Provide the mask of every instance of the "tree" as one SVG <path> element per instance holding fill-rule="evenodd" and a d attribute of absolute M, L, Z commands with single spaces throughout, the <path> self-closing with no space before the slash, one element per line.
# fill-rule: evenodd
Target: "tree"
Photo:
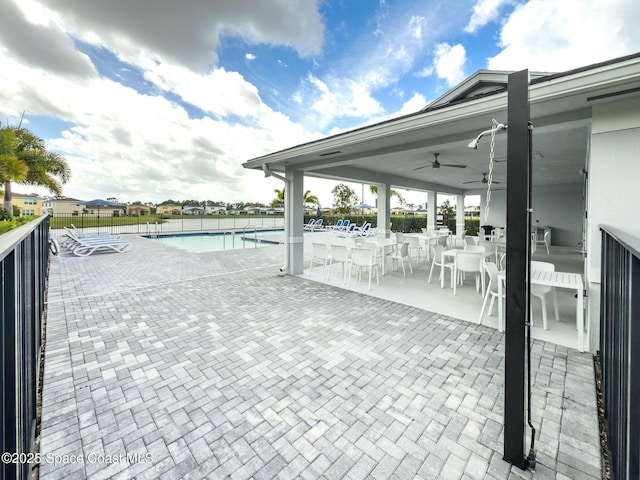
<path fill-rule="evenodd" d="M 404 206 L 406 205 L 406 201 L 402 195 L 396 190 L 392 189 L 390 189 L 390 197 L 397 197 L 398 201 L 399 201 L 400 205 Z M 378 186 L 376 185 L 369 185 L 370 192 L 376 196 L 377 199 L 378 193 Z"/>
<path fill-rule="evenodd" d="M 455 217 L 456 210 L 454 206 L 450 205 L 449 199 L 441 204 L 439 208 L 439 214 L 443 216 L 443 224 L 448 225 L 449 219 Z"/>
<path fill-rule="evenodd" d="M 11 181 L 45 187 L 57 196 L 62 195 L 62 185 L 68 181 L 70 172 L 67 162 L 61 155 L 47 150 L 44 141 L 25 128 L 6 126 L 0 128 L 0 180 L 5 186 L 3 207 L 11 212 L 12 208 Z"/>
<path fill-rule="evenodd" d="M 349 186 L 342 184 L 338 184 L 333 188 L 331 192 L 333 195 L 334 200 L 333 204 L 335 212 L 341 214 L 350 214 L 354 205 L 358 203 L 359 199 L 355 192 Z"/>
<path fill-rule="evenodd" d="M 284 206 L 285 188 L 281 189 L 273 189 L 277 196 L 270 202 L 270 207 L 273 208 Z M 311 205 L 320 205 L 317 196 L 313 195 L 310 190 L 306 190 L 303 195 L 303 202 L 304 206 Z"/>

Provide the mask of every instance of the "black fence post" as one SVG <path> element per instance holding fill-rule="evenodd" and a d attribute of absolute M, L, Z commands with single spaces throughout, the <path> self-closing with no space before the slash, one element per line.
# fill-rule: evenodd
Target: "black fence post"
<path fill-rule="evenodd" d="M 525 454 L 525 337 L 526 316 L 528 309 L 527 286 L 530 241 L 528 234 L 529 189 L 530 185 L 529 170 L 529 103 L 528 98 L 529 78 L 528 69 L 508 75 L 508 106 L 507 175 L 507 252 L 506 297 L 505 374 L 504 439 L 504 460 L 522 469 L 526 467 Z"/>

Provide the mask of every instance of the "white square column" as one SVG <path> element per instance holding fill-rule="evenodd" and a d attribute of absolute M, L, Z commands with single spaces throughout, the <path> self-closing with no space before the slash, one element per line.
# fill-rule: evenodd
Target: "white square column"
<path fill-rule="evenodd" d="M 433 191 L 428 191 L 427 206 L 427 229 L 430 231 L 435 231 L 437 227 L 437 192 Z"/>
<path fill-rule="evenodd" d="M 464 199 L 464 195 L 456 195 L 456 236 L 461 238 L 463 233 L 465 229 L 465 222 Z"/>
<path fill-rule="evenodd" d="M 378 238 L 389 238 L 391 233 L 390 222 L 390 184 L 378 184 L 377 211 L 377 234 Z"/>
<path fill-rule="evenodd" d="M 285 241 L 286 273 L 290 275 L 298 275 L 303 273 L 304 269 L 304 230 L 303 226 L 304 216 L 304 198 L 303 173 L 299 171 L 285 169 L 285 176 L 287 180 L 285 192 Z"/>

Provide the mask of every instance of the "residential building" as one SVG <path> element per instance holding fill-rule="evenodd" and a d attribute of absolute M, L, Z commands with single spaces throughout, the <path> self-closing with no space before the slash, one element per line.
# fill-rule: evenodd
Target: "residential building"
<path fill-rule="evenodd" d="M 137 216 L 144 215 L 149 215 L 151 211 L 150 207 L 147 205 L 136 204 L 134 205 L 128 205 L 126 208 L 126 214 L 129 215 Z"/>
<path fill-rule="evenodd" d="M 182 212 L 182 206 L 174 204 L 163 204 L 156 207 L 156 213 L 160 215 L 180 215 Z"/>
<path fill-rule="evenodd" d="M 77 215 L 83 213 L 83 205 L 82 207 L 83 200 L 69 197 L 48 197 L 44 199 L 43 206 L 44 213 L 56 214 Z"/>
<path fill-rule="evenodd" d="M 12 196 L 14 206 L 18 207 L 21 216 L 37 215 L 38 216 L 42 215 L 43 211 L 43 204 L 42 199 L 39 195 L 35 194 L 25 194 L 13 193 Z"/>

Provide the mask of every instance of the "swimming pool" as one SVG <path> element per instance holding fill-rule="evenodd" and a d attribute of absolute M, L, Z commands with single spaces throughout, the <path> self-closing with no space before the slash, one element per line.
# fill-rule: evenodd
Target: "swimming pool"
<path fill-rule="evenodd" d="M 255 236 L 253 231 L 245 233 L 241 232 L 212 232 L 189 234 L 174 234 L 146 237 L 158 242 L 181 249 L 193 252 L 208 252 L 226 250 L 272 246 L 282 243 L 284 240 L 284 229 L 278 229 L 276 230 L 264 230 L 258 231 Z"/>

